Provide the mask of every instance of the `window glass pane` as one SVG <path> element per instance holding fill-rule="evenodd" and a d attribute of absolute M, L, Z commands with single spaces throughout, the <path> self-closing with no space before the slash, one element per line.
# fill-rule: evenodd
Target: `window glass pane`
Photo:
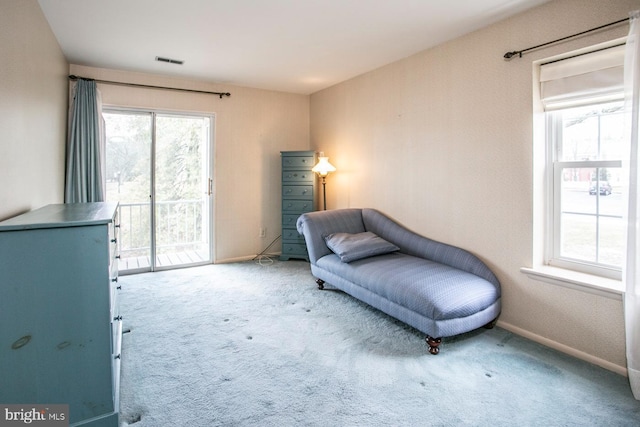
<path fill-rule="evenodd" d="M 596 262 L 597 222 L 597 216 L 563 213 L 561 216 L 561 256 L 589 262 Z"/>
<path fill-rule="evenodd" d="M 625 136 L 625 121 L 624 114 L 622 114 L 623 104 L 619 103 L 614 103 L 603 109 L 604 114 L 600 118 L 601 122 L 600 129 L 600 137 L 601 141 L 600 150 L 600 158 L 603 160 L 619 160 L 628 157 L 624 152 L 625 146 L 624 142 Z"/>
<path fill-rule="evenodd" d="M 623 102 L 608 103 L 562 110 L 562 136 L 558 144 L 558 161 L 612 160 L 618 160 L 622 158 L 624 131 Z"/>
<path fill-rule="evenodd" d="M 626 236 L 626 224 L 622 218 L 601 217 L 599 227 L 598 262 L 603 264 L 607 264 L 613 266 L 620 266 L 623 264 L 624 250 L 624 244 Z"/>
<path fill-rule="evenodd" d="M 597 209 L 596 198 L 590 196 L 592 178 L 595 168 L 562 168 L 561 197 L 561 211 L 564 213 L 569 212 L 586 214 L 584 213 L 597 214 Z"/>

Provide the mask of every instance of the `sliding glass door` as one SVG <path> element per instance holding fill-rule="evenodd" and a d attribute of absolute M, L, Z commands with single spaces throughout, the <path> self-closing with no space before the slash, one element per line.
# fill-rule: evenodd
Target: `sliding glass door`
<path fill-rule="evenodd" d="M 211 230 L 212 194 L 211 188 L 212 166 L 211 158 L 213 117 L 128 110 L 105 110 L 107 200 L 120 202 L 120 240 L 121 258 L 119 267 L 122 272 L 141 272 L 208 263 L 212 260 Z"/>

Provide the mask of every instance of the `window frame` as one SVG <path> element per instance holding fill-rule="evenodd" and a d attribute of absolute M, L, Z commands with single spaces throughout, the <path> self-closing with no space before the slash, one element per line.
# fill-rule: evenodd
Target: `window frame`
<path fill-rule="evenodd" d="M 613 279 L 620 280 L 622 273 L 622 267 L 562 256 L 562 197 L 563 170 L 569 168 L 623 168 L 623 160 L 593 160 L 571 161 L 557 160 L 560 158 L 563 133 L 563 127 L 562 112 L 580 106 L 591 105 L 595 106 L 611 103 L 610 99 L 605 101 L 594 98 L 593 102 L 567 106 L 544 112 L 546 161 L 546 198 L 547 211 L 546 215 L 547 221 L 544 250 L 544 264 L 565 269 Z M 597 218 L 606 216 L 597 211 L 592 215 Z M 595 197 L 602 197 L 597 193 Z M 595 245 L 599 245 L 598 240 Z"/>

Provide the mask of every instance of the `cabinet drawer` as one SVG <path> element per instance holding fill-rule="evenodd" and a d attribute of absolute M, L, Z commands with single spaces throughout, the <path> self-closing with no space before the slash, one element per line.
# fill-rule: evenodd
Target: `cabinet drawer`
<path fill-rule="evenodd" d="M 282 191 L 282 195 L 283 199 L 313 199 L 313 185 L 290 185 L 288 186 L 283 186 Z"/>
<path fill-rule="evenodd" d="M 296 228 L 296 224 L 297 220 L 300 215 L 301 214 L 284 214 L 282 220 L 282 224 L 283 228 L 287 227 L 292 228 Z"/>
<path fill-rule="evenodd" d="M 282 207 L 283 213 L 302 213 L 309 212 L 313 210 L 313 202 L 310 200 L 283 200 L 283 204 Z"/>
<path fill-rule="evenodd" d="M 291 256 L 292 255 L 300 255 L 305 257 L 307 256 L 307 252 L 305 244 L 289 243 L 284 242 L 283 245 L 282 254 Z"/>
<path fill-rule="evenodd" d="M 298 233 L 297 229 L 293 228 L 283 228 L 282 231 L 282 237 L 283 241 L 288 241 L 294 243 L 300 243 L 304 244 L 305 241 L 303 236 Z"/>
<path fill-rule="evenodd" d="M 310 171 L 283 171 L 282 176 L 282 183 L 312 183 L 315 177 L 314 173 Z"/>
<path fill-rule="evenodd" d="M 282 158 L 282 169 L 311 169 L 314 165 L 314 156 L 288 156 Z"/>
<path fill-rule="evenodd" d="M 117 282 L 118 278 L 113 278 L 110 284 L 110 320 L 112 321 L 116 318 L 120 316 L 119 302 L 120 284 Z"/>
<path fill-rule="evenodd" d="M 118 396 L 120 377 L 120 367 L 122 348 L 122 321 L 118 320 L 111 323 L 111 328 L 112 344 L 111 350 L 112 366 L 113 380 L 114 384 L 113 393 L 114 401 L 117 402 L 119 401 L 114 399 Z"/>

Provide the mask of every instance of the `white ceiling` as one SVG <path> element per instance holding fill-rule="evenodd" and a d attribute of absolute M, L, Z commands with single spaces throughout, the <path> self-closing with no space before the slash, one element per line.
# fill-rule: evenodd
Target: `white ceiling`
<path fill-rule="evenodd" d="M 95 67 L 146 72 L 235 85 L 305 94 L 309 94 L 491 24 L 550 0 L 39 0 L 42 9 L 69 63 Z M 156 62 L 156 56 L 184 60 L 184 65 Z"/>

